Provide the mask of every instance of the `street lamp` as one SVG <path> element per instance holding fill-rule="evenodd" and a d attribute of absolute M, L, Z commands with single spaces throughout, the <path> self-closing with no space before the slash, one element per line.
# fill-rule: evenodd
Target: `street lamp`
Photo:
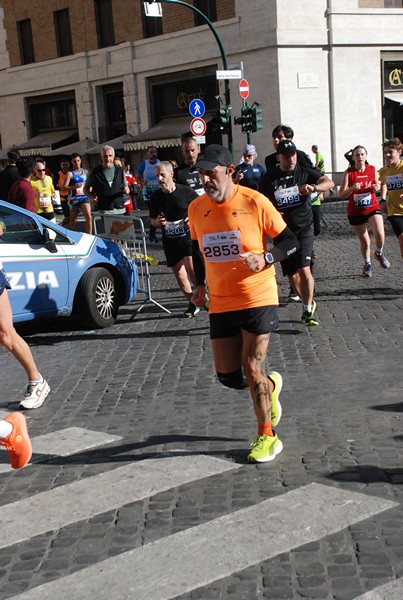
<path fill-rule="evenodd" d="M 206 15 L 196 7 L 181 0 L 160 0 L 156 3 L 164 2 L 184 6 L 192 10 L 202 17 L 202 18 L 209 27 L 215 38 L 219 47 L 223 63 L 223 69 L 228 71 L 228 64 L 226 54 L 221 40 L 216 29 Z M 225 106 L 229 115 L 229 121 L 227 129 L 228 143 L 228 148 L 233 156 L 233 140 L 232 133 L 231 114 L 230 91 L 229 80 L 225 79 L 224 81 L 225 85 Z M 147 15 L 146 4 L 151 5 L 155 3 L 155 0 L 149 0 L 143 4 L 146 10 L 146 17 Z M 157 13 L 154 13 L 155 16 L 162 16 L 162 11 L 161 14 Z"/>

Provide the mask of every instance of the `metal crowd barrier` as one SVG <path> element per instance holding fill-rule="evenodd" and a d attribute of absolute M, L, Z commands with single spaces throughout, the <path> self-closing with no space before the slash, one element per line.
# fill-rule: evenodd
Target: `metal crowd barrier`
<path fill-rule="evenodd" d="M 157 261 L 149 256 L 147 252 L 146 235 L 143 220 L 138 217 L 126 215 L 93 215 L 94 234 L 122 245 L 127 253 L 135 262 L 138 272 L 138 285 L 137 292 L 143 294 L 145 298 L 132 317 L 133 320 L 137 314 L 149 301 L 161 309 L 170 314 L 171 311 L 158 302 L 152 297 L 151 280 L 151 276 L 149 266 L 157 264 Z"/>

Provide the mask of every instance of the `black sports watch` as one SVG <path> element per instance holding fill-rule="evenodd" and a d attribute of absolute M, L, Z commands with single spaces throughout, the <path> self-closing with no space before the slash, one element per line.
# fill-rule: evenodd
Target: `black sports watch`
<path fill-rule="evenodd" d="M 265 266 L 267 267 L 274 263 L 274 259 L 272 254 L 269 252 L 264 252 L 264 256 Z"/>

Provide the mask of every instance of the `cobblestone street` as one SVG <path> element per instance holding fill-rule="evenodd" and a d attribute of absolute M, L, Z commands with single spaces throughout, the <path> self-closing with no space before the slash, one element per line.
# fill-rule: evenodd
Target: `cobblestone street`
<path fill-rule="evenodd" d="M 156 598 L 199 599 L 284 599 L 391 600 L 403 597 L 403 387 L 401 354 L 403 341 L 403 261 L 388 222 L 385 253 L 393 265 L 387 271 L 374 264 L 374 277 L 363 279 L 359 245 L 348 225 L 344 203 L 325 203 L 323 229 L 314 246 L 317 256 L 314 269 L 319 327 L 305 328 L 301 323 L 301 303 L 287 303 L 288 285 L 277 267 L 281 299 L 279 329 L 271 337 L 269 366 L 283 374 L 283 416 L 277 431 L 285 450 L 271 464 L 247 465 L 248 446 L 255 436 L 255 421 L 248 394 L 220 387 L 214 374 L 206 311 L 191 320 L 181 317 L 187 305 L 166 265 L 160 245 L 149 244 L 148 254 L 160 262 L 151 268 L 153 297 L 172 312 L 168 315 L 150 302 L 132 319 L 136 304 L 122 308 L 116 325 L 106 330 L 79 330 L 73 320 L 34 322 L 20 327 L 52 389 L 42 409 L 26 413 L 34 450 L 33 463 L 20 472 L 10 472 L 5 451 L 0 456 L 2 529 L 6 530 L 0 552 L 0 600 L 68 597 L 111 600 Z M 0 410 L 3 416 L 15 408 L 24 387 L 24 375 L 11 355 L 2 350 L 3 379 Z"/>

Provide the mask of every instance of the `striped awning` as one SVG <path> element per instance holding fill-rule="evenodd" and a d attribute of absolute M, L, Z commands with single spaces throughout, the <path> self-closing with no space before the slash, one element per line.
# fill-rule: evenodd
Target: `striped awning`
<path fill-rule="evenodd" d="M 162 148 L 177 147 L 181 145 L 184 136 L 191 135 L 190 130 L 190 123 L 193 118 L 189 115 L 179 117 L 165 118 L 160 121 L 149 129 L 131 138 L 130 140 L 122 142 L 125 151 L 145 150 L 148 146 L 154 146 L 157 148 Z"/>
<path fill-rule="evenodd" d="M 73 130 L 62 130 L 45 132 L 37 135 L 23 143 L 13 147 L 13 150 L 18 151 L 21 156 L 25 156 L 46 155 L 59 146 L 78 140 L 78 134 L 77 130 Z"/>

